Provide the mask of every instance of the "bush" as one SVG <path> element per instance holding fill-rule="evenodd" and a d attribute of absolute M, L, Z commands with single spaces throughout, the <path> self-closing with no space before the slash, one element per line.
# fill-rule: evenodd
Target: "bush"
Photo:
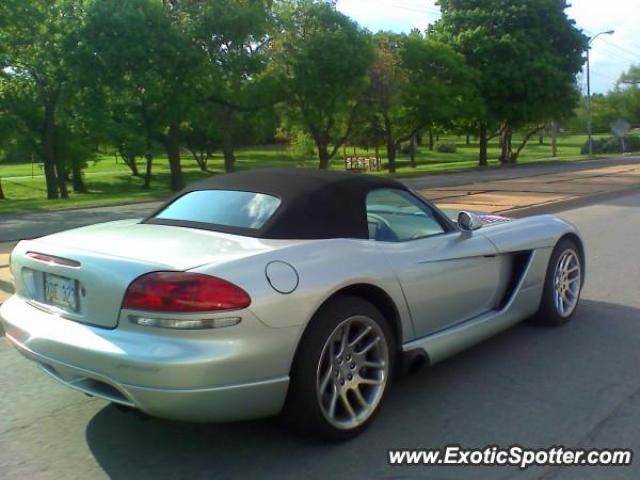
<path fill-rule="evenodd" d="M 608 145 L 610 139 L 604 138 L 592 138 L 592 150 L 594 154 L 600 154 L 605 153 L 605 151 L 612 147 Z M 589 153 L 588 139 L 581 148 L 581 154 L 585 155 Z"/>
<path fill-rule="evenodd" d="M 442 143 L 437 145 L 436 150 L 441 153 L 456 153 L 458 147 L 454 144 L 448 143 Z"/>
<path fill-rule="evenodd" d="M 592 138 L 592 149 L 594 154 L 601 154 L 622 153 L 622 147 L 620 139 L 617 137 L 612 136 L 608 138 Z M 625 152 L 631 152 L 640 151 L 640 135 L 636 134 L 630 134 L 625 136 Z M 581 148 L 581 154 L 588 154 L 588 139 Z"/>
<path fill-rule="evenodd" d="M 625 136 L 625 152 L 635 152 L 640 151 L 640 135 L 636 133 Z"/>
<path fill-rule="evenodd" d="M 292 132 L 292 138 L 290 152 L 291 157 L 297 160 L 304 160 L 316 157 L 316 147 L 315 143 L 310 135 L 300 130 Z"/>

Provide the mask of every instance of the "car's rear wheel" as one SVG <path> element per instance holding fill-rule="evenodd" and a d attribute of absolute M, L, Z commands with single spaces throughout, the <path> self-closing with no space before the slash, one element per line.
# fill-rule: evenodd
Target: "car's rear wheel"
<path fill-rule="evenodd" d="M 550 325 L 561 325 L 569 321 L 574 314 L 579 302 L 583 279 L 583 261 L 578 247 L 574 241 L 569 239 L 562 239 L 555 247 L 548 266 L 540 307 L 533 319 L 539 323 Z"/>
<path fill-rule="evenodd" d="M 341 296 L 332 300 L 319 311 L 308 327 L 300 343 L 291 373 L 290 387 L 284 414 L 287 421 L 298 432 L 329 440 L 345 440 L 357 435 L 369 425 L 380 408 L 392 375 L 395 356 L 395 344 L 393 332 L 377 308 L 361 298 L 350 296 Z"/>

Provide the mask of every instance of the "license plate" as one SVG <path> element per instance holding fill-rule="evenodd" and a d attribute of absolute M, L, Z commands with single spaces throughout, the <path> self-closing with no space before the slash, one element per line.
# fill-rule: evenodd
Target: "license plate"
<path fill-rule="evenodd" d="M 75 280 L 52 274 L 44 273 L 44 283 L 45 303 L 70 311 L 77 311 L 78 307 L 77 282 Z"/>

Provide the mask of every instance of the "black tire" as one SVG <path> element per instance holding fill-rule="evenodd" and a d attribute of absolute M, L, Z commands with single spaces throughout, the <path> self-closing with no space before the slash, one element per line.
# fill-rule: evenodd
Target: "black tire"
<path fill-rule="evenodd" d="M 288 395 L 282 417 L 286 425 L 298 434 L 315 439 L 334 441 L 343 441 L 355 437 L 368 427 L 379 412 L 393 376 L 395 365 L 396 349 L 395 336 L 388 323 L 377 308 L 359 297 L 344 295 L 332 299 L 318 311 L 306 329 L 297 350 L 291 371 Z M 381 375 L 386 379 L 374 407 L 362 423 L 352 428 L 337 428 L 322 410 L 318 384 L 322 367 L 321 359 L 327 359 L 323 355 L 325 347 L 332 348 L 336 343 L 329 343 L 344 322 L 355 317 L 366 317 L 379 326 L 379 331 L 374 327 L 374 331 L 381 332 L 386 344 L 388 355 L 388 371 Z M 327 370 L 332 372 L 329 387 L 333 389 L 342 388 L 337 386 L 338 379 L 333 380 L 333 365 Z M 352 364 L 343 366 L 352 368 L 356 360 L 355 346 Z M 342 398 L 338 398 L 338 403 L 342 403 Z M 356 371 L 361 372 L 359 364 Z M 336 395 L 333 390 L 329 395 Z"/>
<path fill-rule="evenodd" d="M 551 326 L 558 326 L 563 325 L 570 321 L 574 314 L 577 308 L 581 291 L 583 286 L 584 274 L 584 260 L 581 255 L 580 250 L 576 242 L 567 238 L 563 238 L 557 243 L 552 253 L 547 269 L 541 302 L 538 311 L 531 319 L 536 323 Z M 568 314 L 562 314 L 555 301 L 556 289 L 555 285 L 556 273 L 560 262 L 566 252 L 573 252 L 578 260 L 579 269 L 578 272 L 580 276 L 575 305 Z"/>

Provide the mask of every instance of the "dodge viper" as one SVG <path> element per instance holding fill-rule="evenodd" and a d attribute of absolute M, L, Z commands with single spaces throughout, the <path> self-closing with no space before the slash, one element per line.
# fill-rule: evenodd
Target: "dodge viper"
<path fill-rule="evenodd" d="M 281 415 L 286 423 L 307 434 L 339 441 L 360 433 L 375 417 L 395 375 L 423 364 L 433 364 L 528 318 L 547 325 L 565 324 L 576 311 L 585 273 L 583 240 L 574 226 L 549 214 L 516 220 L 464 211 L 452 218 L 399 181 L 369 175 L 295 169 L 267 169 L 215 176 L 186 188 L 147 218 L 102 223 L 18 243 L 9 261 L 17 292 L 0 307 L 0 315 L 9 343 L 53 378 L 74 389 L 153 416 L 179 420 L 219 422 Z"/>

